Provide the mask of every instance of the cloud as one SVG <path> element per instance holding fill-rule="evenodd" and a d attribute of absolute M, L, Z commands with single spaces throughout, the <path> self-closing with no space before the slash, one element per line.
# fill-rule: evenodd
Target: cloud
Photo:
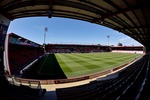
<path fill-rule="evenodd" d="M 44 31 L 45 27 L 44 25 L 36 25 L 32 27 L 37 30 L 41 30 Z"/>
<path fill-rule="evenodd" d="M 120 35 L 124 33 L 119 32 L 115 30 L 112 30 L 111 33 L 112 34 Z"/>
<path fill-rule="evenodd" d="M 131 39 L 130 37 L 125 37 L 118 40 L 120 41 L 118 42 L 122 42 L 127 41 Z"/>

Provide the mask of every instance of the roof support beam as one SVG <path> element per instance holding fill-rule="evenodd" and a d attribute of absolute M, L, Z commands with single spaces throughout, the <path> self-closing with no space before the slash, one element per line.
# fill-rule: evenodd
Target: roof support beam
<path fill-rule="evenodd" d="M 123 15 L 130 21 L 132 25 L 128 24 L 127 25 L 126 27 L 129 27 L 136 26 L 135 22 L 130 18 L 126 12 L 126 10 L 121 8 L 112 1 L 106 0 L 104 1 L 106 2 L 110 5 L 117 9 L 118 11 L 122 12 Z M 137 31 L 133 29 L 131 29 L 129 30 L 133 32 L 131 33 L 137 33 Z M 130 8 L 132 7 L 128 7 L 129 10 L 127 11 L 131 11 L 134 10 Z M 124 1 L 124 3 L 125 3 L 125 2 Z M 128 6 L 128 5 L 127 4 L 127 6 Z M 138 7 L 138 6 L 137 5 L 137 7 Z M 125 21 L 124 20 L 124 22 L 125 22 Z"/>
<path fill-rule="evenodd" d="M 130 29 L 143 28 L 150 28 L 150 26 L 137 26 L 133 27 L 129 27 L 123 28 L 119 28 L 115 29 L 117 30 L 121 29 L 120 30 Z"/>
<path fill-rule="evenodd" d="M 1 9 L 4 8 L 0 6 L 0 14 L 1 14 L 11 20 L 13 20 L 14 19 L 12 15 L 8 14 L 5 10 Z"/>
<path fill-rule="evenodd" d="M 117 12 L 111 12 L 113 13 L 108 12 L 106 15 L 99 18 L 95 19 L 95 21 L 101 21 L 105 19 L 106 18 L 110 18 L 110 17 L 118 15 L 118 14 L 127 12 L 133 10 L 139 9 L 139 7 L 131 7 L 133 8 L 128 8 L 121 10 L 115 11 Z"/>
<path fill-rule="evenodd" d="M 7 17 L 9 20 L 13 20 L 15 18 L 9 14 L 2 12 L 0 12 L 3 16 Z"/>
<path fill-rule="evenodd" d="M 123 33 L 129 36 L 142 43 L 143 45 L 149 39 L 150 35 L 149 36 L 150 30 L 150 26 L 149 21 L 150 13 L 149 4 L 148 0 L 130 0 L 120 0 L 119 2 L 114 0 L 97 0 L 99 1 L 93 0 L 0 0 L 0 13 L 12 20 L 16 18 L 28 17 L 33 16 L 46 16 L 50 18 L 54 16 L 55 17 L 63 17 L 70 18 L 87 21 L 96 23 L 97 24 L 108 27 Z"/>
<path fill-rule="evenodd" d="M 133 23 L 134 27 L 137 27 L 137 26 L 133 20 L 128 16 L 127 18 Z M 139 19 L 138 18 L 133 9 L 131 9 L 132 12 L 136 18 L 139 22 L 140 23 Z M 124 0 L 122 1 L 130 8 L 132 7 Z M 139 29 L 139 28 L 136 29 L 138 30 L 141 35 L 142 33 Z"/>
<path fill-rule="evenodd" d="M 53 11 L 52 8 L 53 4 L 53 0 L 49 0 L 49 5 L 48 14 L 48 18 L 51 18 L 52 16 Z"/>
<path fill-rule="evenodd" d="M 30 1 L 32 6 L 35 6 L 36 2 L 35 0 L 32 0 Z"/>

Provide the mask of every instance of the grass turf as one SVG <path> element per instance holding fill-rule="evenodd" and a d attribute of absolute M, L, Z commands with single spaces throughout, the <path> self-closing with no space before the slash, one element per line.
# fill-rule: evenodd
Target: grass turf
<path fill-rule="evenodd" d="M 136 54 L 118 53 L 73 53 L 71 54 L 50 54 L 48 55 L 43 59 L 39 62 L 38 63 L 40 64 L 36 64 L 36 71 L 38 75 L 39 76 L 43 75 L 43 77 L 52 78 L 52 79 L 54 78 L 56 79 L 57 77 L 60 78 L 68 78 L 73 77 L 90 74 L 93 73 L 98 72 L 112 68 L 128 62 L 132 60 L 141 55 L 142 54 Z M 53 77 L 51 77 L 52 75 Z M 55 75 L 56 77 L 54 77 Z"/>

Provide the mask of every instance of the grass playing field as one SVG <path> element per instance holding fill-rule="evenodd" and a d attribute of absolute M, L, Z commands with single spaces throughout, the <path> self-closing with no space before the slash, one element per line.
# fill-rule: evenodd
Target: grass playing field
<path fill-rule="evenodd" d="M 140 56 L 142 54 L 136 54 L 118 53 L 73 53 L 71 54 L 49 54 L 47 55 L 32 67 L 29 72 L 30 72 L 31 76 L 33 76 L 33 78 L 37 77 L 41 79 L 48 79 L 46 78 L 52 79 L 63 78 L 67 78 L 84 75 L 93 73 L 98 72 L 112 68 L 128 62 Z"/>

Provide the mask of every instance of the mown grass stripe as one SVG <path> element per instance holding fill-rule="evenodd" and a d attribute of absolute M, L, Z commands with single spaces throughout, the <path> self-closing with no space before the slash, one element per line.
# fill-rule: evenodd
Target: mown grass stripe
<path fill-rule="evenodd" d="M 75 53 L 71 54 L 55 54 L 55 55 L 60 66 L 63 71 L 68 78 L 82 75 L 89 74 L 105 70 L 118 66 L 124 63 L 126 63 L 134 58 L 139 56 L 138 54 L 134 54 L 112 53 L 78 53 Z M 48 75 L 48 70 L 46 72 Z M 50 72 L 53 70 L 49 71 Z M 50 62 L 49 60 L 48 62 Z"/>
<path fill-rule="evenodd" d="M 72 55 L 74 54 L 70 55 L 67 55 L 68 58 L 73 59 L 74 59 L 75 62 L 79 63 L 89 69 L 98 68 L 99 68 L 101 63 L 99 60 L 99 62 L 91 60 L 92 59 L 83 58 L 85 57 L 80 57 L 76 55 Z"/>
<path fill-rule="evenodd" d="M 71 56 L 70 60 L 71 59 L 75 59 L 75 61 L 79 61 L 81 60 L 87 61 L 89 65 L 88 67 L 86 65 L 84 66 L 88 68 L 92 70 L 88 71 L 90 70 L 78 71 L 75 72 L 71 75 L 71 73 L 67 73 L 71 76 L 76 75 L 74 74 L 79 75 L 81 75 L 89 73 L 92 73 L 108 69 L 109 68 L 115 67 L 120 65 L 121 64 L 130 60 L 131 60 L 137 56 L 138 55 L 130 54 L 117 54 L 113 53 L 111 56 L 111 53 L 103 53 L 105 54 L 101 53 L 94 53 L 89 54 L 62 54 L 66 56 Z M 96 68 L 91 65 L 90 66 L 90 62 L 92 65 L 92 63 L 100 67 L 96 67 Z M 82 63 L 84 61 L 81 61 L 81 62 Z M 91 55 L 93 54 L 94 56 Z M 130 58 L 132 59 L 129 59 Z M 77 59 L 79 60 L 76 60 Z M 126 59 L 128 60 L 125 60 Z"/>
<path fill-rule="evenodd" d="M 59 55 L 59 57 L 68 67 L 69 65 L 69 68 L 73 71 L 83 70 L 87 70 L 87 68 L 86 68 L 80 64 L 75 62 L 73 59 L 69 59 L 66 55 L 65 57 L 62 53 L 62 55 Z M 67 63 L 68 61 L 70 63 Z M 67 62 L 66 61 L 67 59 Z"/>
<path fill-rule="evenodd" d="M 67 66 L 66 63 L 65 63 L 60 59 L 60 55 L 59 54 L 55 54 L 58 61 L 61 67 L 64 72 L 74 72 L 70 69 L 71 68 Z"/>

